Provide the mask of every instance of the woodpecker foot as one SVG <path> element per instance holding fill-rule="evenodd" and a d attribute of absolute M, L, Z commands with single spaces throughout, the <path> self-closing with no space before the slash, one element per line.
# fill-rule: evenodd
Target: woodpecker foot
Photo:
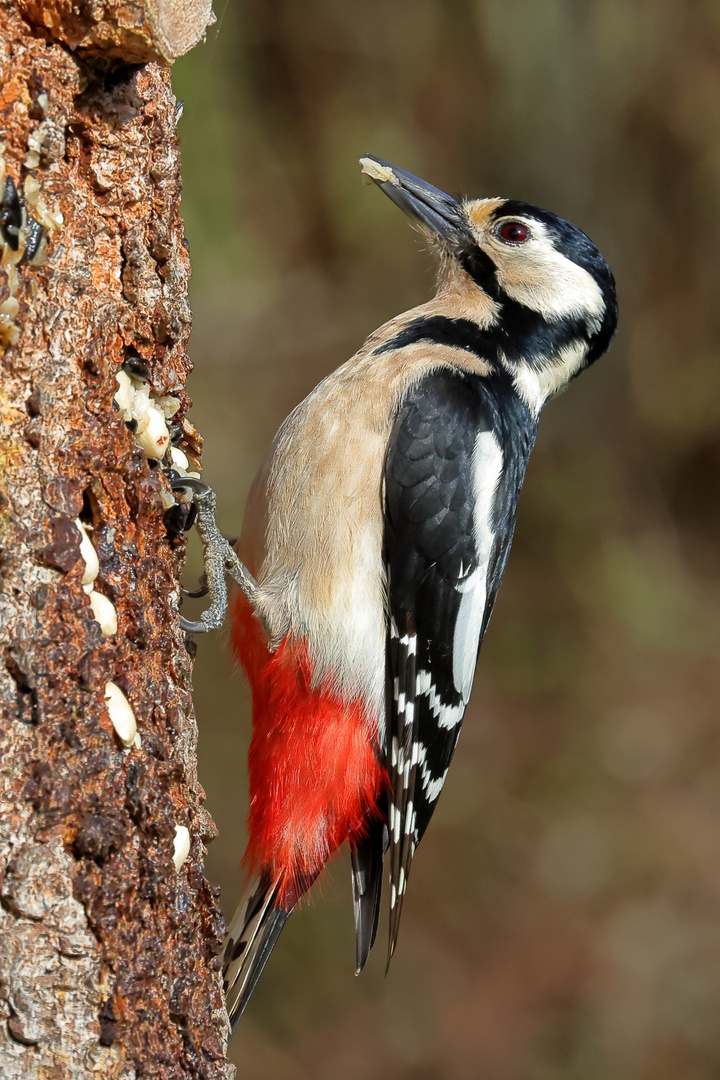
<path fill-rule="evenodd" d="M 173 491 L 190 491 L 196 513 L 194 525 L 199 534 L 203 548 L 205 569 L 201 589 L 187 595 L 210 595 L 211 604 L 201 615 L 199 620 L 180 619 L 181 628 L 188 634 L 203 633 L 221 628 L 227 612 L 228 598 L 225 576 L 227 571 L 244 592 L 252 605 L 256 599 L 257 583 L 235 553 L 227 539 L 220 533 L 215 520 L 216 502 L 215 492 L 206 484 L 194 477 L 179 477 L 171 482 Z"/>

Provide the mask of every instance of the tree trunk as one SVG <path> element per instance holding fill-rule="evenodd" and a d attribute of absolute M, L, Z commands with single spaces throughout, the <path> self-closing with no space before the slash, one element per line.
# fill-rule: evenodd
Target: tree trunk
<path fill-rule="evenodd" d="M 174 442 L 197 464 L 198 438 L 185 418 L 190 318 L 186 295 L 189 264 L 179 212 L 180 186 L 175 107 L 166 63 L 198 38 L 210 15 L 205 0 L 181 5 L 190 16 L 173 37 L 172 5 L 112 0 L 89 4 L 23 1 L 0 7 L 0 170 L 15 183 L 28 215 L 44 226 L 45 242 L 28 226 L 5 179 L 0 222 L 0 648 L 0 1078 L 229 1078 L 234 1072 L 225 1062 L 227 1026 L 216 963 L 223 927 L 216 892 L 203 875 L 204 844 L 215 833 L 196 776 L 196 728 L 191 699 L 192 654 L 177 624 L 184 541 L 167 528 L 165 512 L 173 501 L 163 467 L 114 403 L 121 366 L 130 362 L 134 390 L 148 389 L 157 416 L 177 410 L 167 423 Z"/>

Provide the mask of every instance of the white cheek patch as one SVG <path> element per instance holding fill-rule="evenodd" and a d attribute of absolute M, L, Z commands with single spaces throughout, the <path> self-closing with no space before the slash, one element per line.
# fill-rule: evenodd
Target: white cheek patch
<path fill-rule="evenodd" d="M 528 223 L 532 237 L 525 243 L 515 246 L 504 244 L 494 237 L 483 242 L 495 264 L 498 283 L 510 298 L 538 313 L 551 322 L 570 317 L 587 318 L 600 322 L 605 310 L 605 301 L 599 285 L 589 272 L 559 252 L 555 247 L 541 222 L 533 220 Z"/>

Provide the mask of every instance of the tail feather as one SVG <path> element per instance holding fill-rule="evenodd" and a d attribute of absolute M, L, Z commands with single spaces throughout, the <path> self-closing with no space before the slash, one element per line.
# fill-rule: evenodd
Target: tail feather
<path fill-rule="evenodd" d="M 374 822 L 366 838 L 351 852 L 352 870 L 353 900 L 356 931 L 356 975 L 361 973 L 376 937 L 380 910 L 383 864 L 383 855 L 387 845 L 387 830 L 383 822 Z"/>
<path fill-rule="evenodd" d="M 275 944 L 292 909 L 274 905 L 278 890 L 278 881 L 271 881 L 265 873 L 253 878 L 230 924 L 224 947 L 223 964 L 223 975 L 227 1009 L 231 1025 L 234 1030 L 247 1004 Z"/>

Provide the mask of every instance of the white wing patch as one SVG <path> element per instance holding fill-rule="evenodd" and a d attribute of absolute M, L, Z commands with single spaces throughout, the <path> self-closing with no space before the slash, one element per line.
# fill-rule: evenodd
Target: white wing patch
<path fill-rule="evenodd" d="M 473 455 L 474 491 L 475 498 L 474 535 L 478 565 L 476 569 L 459 587 L 462 596 L 455 626 L 453 645 L 453 681 L 465 704 L 469 701 L 476 664 L 479 640 L 484 617 L 487 597 L 487 573 L 495 535 L 492 513 L 498 484 L 504 463 L 502 449 L 493 431 L 482 431 L 477 435 Z"/>
<path fill-rule="evenodd" d="M 465 704 L 467 704 L 472 686 L 476 661 L 478 643 L 485 609 L 487 564 L 478 568 L 460 588 L 462 596 L 456 619 L 453 642 L 453 681 Z"/>

